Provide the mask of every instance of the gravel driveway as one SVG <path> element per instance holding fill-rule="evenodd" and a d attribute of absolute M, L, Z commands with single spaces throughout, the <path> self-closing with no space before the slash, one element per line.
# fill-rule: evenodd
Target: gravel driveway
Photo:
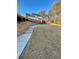
<path fill-rule="evenodd" d="M 61 27 L 59 26 L 49 26 L 45 25 L 47 26 L 42 26 L 38 27 L 40 26 L 35 27 L 34 31 L 29 41 L 28 42 L 28 43 L 25 48 L 19 59 L 61 59 Z"/>

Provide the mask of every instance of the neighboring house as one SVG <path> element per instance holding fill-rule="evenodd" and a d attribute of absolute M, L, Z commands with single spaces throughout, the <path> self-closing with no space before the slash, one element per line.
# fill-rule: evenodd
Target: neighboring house
<path fill-rule="evenodd" d="M 26 14 L 26 18 L 30 21 L 36 23 L 42 23 L 42 20 L 40 19 L 41 17 L 39 15 L 35 14 Z"/>
<path fill-rule="evenodd" d="M 35 15 L 36 20 L 42 20 L 43 16 L 42 18 L 40 15 L 33 13 L 32 14 L 34 17 Z"/>
<path fill-rule="evenodd" d="M 43 20 L 49 20 L 49 16 L 47 15 L 46 14 L 43 18 Z"/>
<path fill-rule="evenodd" d="M 41 20 L 43 18 L 37 14 L 33 13 L 31 14 L 26 14 L 26 17 L 32 19 L 37 20 Z"/>
<path fill-rule="evenodd" d="M 49 21 L 53 21 L 54 20 L 54 16 L 49 16 Z"/>

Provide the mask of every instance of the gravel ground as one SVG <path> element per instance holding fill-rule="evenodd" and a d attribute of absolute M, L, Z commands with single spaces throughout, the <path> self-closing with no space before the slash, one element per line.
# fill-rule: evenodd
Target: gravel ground
<path fill-rule="evenodd" d="M 25 34 L 25 32 L 32 23 L 27 21 L 22 22 L 18 23 L 17 24 L 17 36 L 19 36 L 23 34 L 24 32 Z"/>
<path fill-rule="evenodd" d="M 34 31 L 29 41 L 24 50 L 19 59 L 61 59 L 61 27 L 57 26 L 43 26 L 45 27 L 41 26 L 39 27 L 35 27 Z"/>

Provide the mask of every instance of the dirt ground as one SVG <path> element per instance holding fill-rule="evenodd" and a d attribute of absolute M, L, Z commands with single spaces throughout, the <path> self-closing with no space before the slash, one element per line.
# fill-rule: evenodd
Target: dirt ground
<path fill-rule="evenodd" d="M 59 26 L 48 26 L 44 27 L 40 28 L 42 27 L 35 27 L 34 31 L 29 41 L 24 50 L 19 59 L 61 59 L 61 27 Z"/>
<path fill-rule="evenodd" d="M 17 36 L 19 36 L 23 34 L 24 32 L 25 34 L 25 32 L 32 23 L 27 21 L 23 21 L 25 22 L 18 22 L 17 25 Z"/>

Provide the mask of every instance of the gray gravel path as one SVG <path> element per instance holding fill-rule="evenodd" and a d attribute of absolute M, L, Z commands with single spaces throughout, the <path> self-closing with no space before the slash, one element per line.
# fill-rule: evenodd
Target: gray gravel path
<path fill-rule="evenodd" d="M 34 31 L 29 41 L 21 55 L 19 59 L 61 59 L 61 27 L 57 26 L 43 26 L 45 27 L 40 28 L 42 27 L 35 27 Z"/>

